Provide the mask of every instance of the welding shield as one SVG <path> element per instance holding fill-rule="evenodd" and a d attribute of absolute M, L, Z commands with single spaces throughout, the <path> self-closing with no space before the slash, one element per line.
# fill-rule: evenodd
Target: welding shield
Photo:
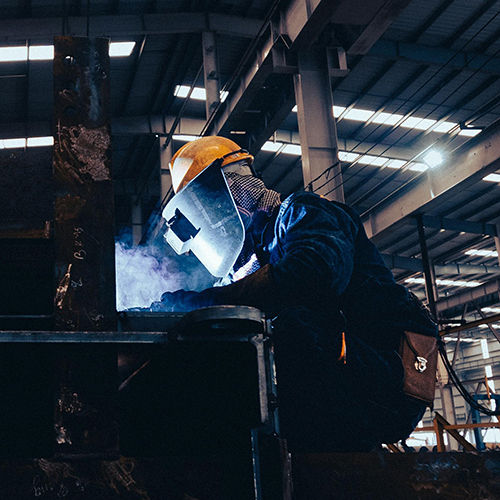
<path fill-rule="evenodd" d="M 193 179 L 169 201 L 162 213 L 163 218 L 167 221 L 167 231 L 164 238 L 179 255 L 190 250 L 214 277 L 224 277 L 229 273 L 242 249 L 245 235 L 244 226 L 221 168 L 222 159 L 218 159 L 206 168 Z"/>

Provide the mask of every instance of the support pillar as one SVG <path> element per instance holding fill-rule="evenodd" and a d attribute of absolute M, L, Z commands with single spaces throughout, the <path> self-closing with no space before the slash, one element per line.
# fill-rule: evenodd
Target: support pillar
<path fill-rule="evenodd" d="M 217 68 L 216 45 L 215 36 L 214 32 L 207 31 L 202 33 L 203 60 L 204 70 L 204 81 L 206 92 L 206 118 L 208 120 L 212 113 L 217 107 L 220 101 L 219 84 L 219 78 Z"/>
<path fill-rule="evenodd" d="M 160 196 L 161 204 L 161 208 L 163 208 L 165 204 L 167 199 L 171 192 L 172 184 L 170 172 L 169 167 L 169 163 L 173 155 L 172 140 L 166 145 L 166 138 L 161 137 L 159 142 L 160 158 L 160 182 L 161 192 Z"/>
<path fill-rule="evenodd" d="M 54 135 L 53 164 L 56 196 L 55 205 L 54 241 L 56 261 L 56 287 L 54 311 L 56 329 L 75 331 L 103 331 L 116 329 L 114 246 L 114 201 L 111 168 L 111 148 L 109 92 L 110 71 L 109 58 L 109 40 L 104 38 L 56 37 L 54 41 Z M 56 355 L 58 387 L 56 397 L 55 421 L 56 455 L 83 455 L 90 452 L 117 452 L 117 429 L 114 410 L 116 387 L 116 353 L 112 347 L 102 345 L 98 348 L 81 346 L 59 347 Z"/>
<path fill-rule="evenodd" d="M 336 124 L 333 115 L 333 101 L 326 49 L 316 49 L 307 51 L 301 51 L 298 55 L 298 73 L 294 77 L 298 124 L 302 155 L 302 161 L 304 185 L 315 192 L 324 196 L 328 199 L 343 202 L 344 198 L 342 183 L 341 167 L 338 158 L 338 150 Z"/>

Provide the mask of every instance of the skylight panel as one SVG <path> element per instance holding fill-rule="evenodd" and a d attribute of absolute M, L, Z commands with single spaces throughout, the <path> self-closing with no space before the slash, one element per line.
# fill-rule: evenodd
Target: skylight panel
<path fill-rule="evenodd" d="M 194 135 L 192 135 L 174 134 L 173 137 L 174 140 L 176 140 L 184 142 L 191 142 L 201 137 Z"/>
<path fill-rule="evenodd" d="M 468 287 L 470 288 L 479 286 L 482 283 L 475 281 L 456 280 L 446 279 L 436 279 L 436 284 L 441 285 L 447 286 Z M 425 278 L 409 278 L 405 280 L 406 283 L 421 284 L 425 284 Z"/>
<path fill-rule="evenodd" d="M 346 109 L 345 107 L 339 106 L 335 106 L 334 104 L 333 109 L 333 114 L 336 118 L 340 116 Z"/>
<path fill-rule="evenodd" d="M 405 121 L 401 123 L 401 126 L 405 128 L 410 128 L 418 130 L 426 130 L 436 123 L 436 120 L 430 119 L 421 118 L 410 116 Z"/>
<path fill-rule="evenodd" d="M 387 162 L 388 158 L 369 155 L 364 155 L 358 161 L 360 164 L 364 164 L 376 166 L 381 166 L 385 164 Z"/>
<path fill-rule="evenodd" d="M 394 114 L 383 112 L 381 112 L 372 119 L 372 123 L 378 124 L 393 125 L 394 125 L 400 121 L 403 117 L 403 115 L 398 114 Z"/>
<path fill-rule="evenodd" d="M 286 144 L 282 152 L 285 154 L 287 154 L 299 156 L 302 154 L 300 145 L 294 144 Z"/>
<path fill-rule="evenodd" d="M 338 153 L 338 157 L 340 161 L 349 162 L 354 162 L 359 156 L 359 154 L 350 152 L 343 151 L 339 151 Z"/>
<path fill-rule="evenodd" d="M 498 252 L 493 250 L 487 250 L 471 249 L 473 250 L 468 250 L 464 252 L 467 255 L 473 256 L 490 257 L 498 257 Z M 500 313 L 500 309 L 499 307 L 499 311 Z"/>
<path fill-rule="evenodd" d="M 29 46 L 29 59 L 33 61 L 36 60 L 40 61 L 45 60 L 52 60 L 54 57 L 54 45 L 46 45 L 42 46 Z"/>
<path fill-rule="evenodd" d="M 385 166 L 389 168 L 398 169 L 400 168 L 407 163 L 407 161 L 396 159 L 389 159 L 385 165 Z"/>
<path fill-rule="evenodd" d="M 206 89 L 201 87 L 194 87 L 192 92 L 190 98 L 196 100 L 206 101 Z M 177 85 L 174 90 L 174 96 L 182 98 L 186 98 L 188 95 L 191 87 L 184 85 Z M 227 91 L 220 91 L 220 96 L 221 102 L 224 102 L 228 96 L 229 92 Z"/>
<path fill-rule="evenodd" d="M 347 119 L 355 121 L 367 121 L 374 113 L 374 111 L 373 111 L 362 109 L 353 108 L 351 109 L 345 113 L 344 118 Z M 335 109 L 334 111 L 334 116 L 335 114 Z"/>
<path fill-rule="evenodd" d="M 273 152 L 277 152 L 283 145 L 283 143 L 279 142 L 270 141 L 266 141 L 263 145 L 261 149 L 262 151 Z"/>
<path fill-rule="evenodd" d="M 134 48 L 136 42 L 132 41 L 128 41 L 124 42 L 111 42 L 109 48 L 109 57 L 126 57 L 130 56 Z"/>
<path fill-rule="evenodd" d="M 443 122 L 436 126 L 433 130 L 433 132 L 447 133 L 454 129 L 458 124 L 453 122 L 443 121 Z"/>
<path fill-rule="evenodd" d="M 490 182 L 496 182 L 500 183 L 500 174 L 498 174 L 492 173 L 483 178 L 482 180 Z"/>
<path fill-rule="evenodd" d="M 469 129 L 461 129 L 458 135 L 470 137 L 473 137 L 481 133 L 482 129 L 477 128 L 473 128 Z"/>
<path fill-rule="evenodd" d="M 408 169 L 411 171 L 421 172 L 425 171 L 429 168 L 427 164 L 420 162 L 412 162 L 409 167 Z"/>

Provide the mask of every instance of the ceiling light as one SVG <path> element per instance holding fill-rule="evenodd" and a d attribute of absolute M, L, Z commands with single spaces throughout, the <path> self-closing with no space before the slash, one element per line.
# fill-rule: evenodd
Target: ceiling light
<path fill-rule="evenodd" d="M 441 154 L 437 151 L 433 150 L 429 150 L 425 155 L 423 159 L 427 165 L 431 168 L 437 167 L 438 166 L 443 162 L 443 158 Z"/>
<path fill-rule="evenodd" d="M 47 60 L 53 60 L 54 56 L 54 45 L 47 45 L 43 46 L 29 46 L 29 60 L 36 60 L 40 61 Z"/>
<path fill-rule="evenodd" d="M 0 140 L 0 149 L 6 149 L 25 148 L 26 146 L 26 139 L 24 138 L 15 138 L 13 139 L 8 139 Z"/>
<path fill-rule="evenodd" d="M 482 250 L 474 249 L 472 250 L 468 250 L 464 252 L 467 255 L 473 256 L 490 257 L 498 257 L 498 252 L 495 250 Z M 500 313 L 500 308 L 499 311 Z"/>
<path fill-rule="evenodd" d="M 130 56 L 135 46 L 136 42 L 132 41 L 126 42 L 111 42 L 109 46 L 109 57 L 126 57 Z"/>
<path fill-rule="evenodd" d="M 490 182 L 499 182 L 500 184 L 500 174 L 498 174 L 492 173 L 494 174 L 490 174 L 483 178 L 482 180 Z"/>
<path fill-rule="evenodd" d="M 54 138 L 51 136 L 46 136 L 42 137 L 31 137 L 27 138 L 27 146 L 30 147 L 35 147 L 52 146 L 54 143 Z"/>
<path fill-rule="evenodd" d="M 0 62 L 8 62 L 27 61 L 27 53 L 28 51 L 27 46 L 18 46 L 16 47 L 0 47 Z"/>
<path fill-rule="evenodd" d="M 427 164 L 419 162 L 412 162 L 409 167 L 409 170 L 412 171 L 421 172 L 425 171 L 429 168 Z"/>
<path fill-rule="evenodd" d="M 262 147 L 261 148 L 262 151 L 273 152 L 277 152 L 283 145 L 283 143 L 279 142 L 270 141 L 266 141 Z"/>
<path fill-rule="evenodd" d="M 201 137 L 194 135 L 184 135 L 180 134 L 178 135 L 173 135 L 173 139 L 178 141 L 187 142 L 191 142 Z"/>

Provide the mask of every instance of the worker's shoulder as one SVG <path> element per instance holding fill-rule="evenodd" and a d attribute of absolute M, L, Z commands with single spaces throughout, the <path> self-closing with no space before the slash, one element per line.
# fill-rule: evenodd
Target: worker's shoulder
<path fill-rule="evenodd" d="M 292 194 L 283 201 L 281 207 L 281 213 L 284 213 L 288 208 L 301 207 L 313 207 L 333 213 L 338 213 L 340 212 L 349 216 L 354 219 L 358 219 L 359 217 L 355 210 L 345 204 L 335 201 L 328 200 L 328 199 L 315 193 L 305 191 L 301 191 Z"/>

